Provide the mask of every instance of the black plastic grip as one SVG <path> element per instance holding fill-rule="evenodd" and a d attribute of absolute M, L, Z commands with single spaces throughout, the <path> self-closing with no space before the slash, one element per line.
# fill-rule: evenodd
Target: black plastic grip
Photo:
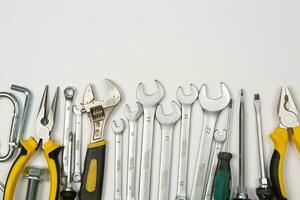
<path fill-rule="evenodd" d="M 230 162 L 232 158 L 232 154 L 227 152 L 221 152 L 218 154 L 218 158 L 219 160 L 217 169 L 228 171 L 232 171 L 230 169 Z"/>
<path fill-rule="evenodd" d="M 282 194 L 279 181 L 279 167 L 280 157 L 280 153 L 275 149 L 272 156 L 270 166 L 270 176 L 271 182 L 273 186 L 274 192 L 277 200 L 288 200 Z"/>
<path fill-rule="evenodd" d="M 82 200 L 101 200 L 102 196 L 103 181 L 104 177 L 105 157 L 105 153 L 106 145 L 105 141 L 99 141 L 101 142 L 94 143 L 89 145 L 87 151 L 85 162 L 83 175 L 79 195 L 79 199 Z"/>
<path fill-rule="evenodd" d="M 61 192 L 61 194 L 62 200 L 74 200 L 76 196 L 77 195 L 75 191 L 69 191 L 65 190 Z"/>

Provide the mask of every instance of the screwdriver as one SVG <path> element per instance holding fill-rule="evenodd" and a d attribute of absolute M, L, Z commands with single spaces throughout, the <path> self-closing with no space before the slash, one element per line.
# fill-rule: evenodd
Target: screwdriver
<path fill-rule="evenodd" d="M 74 200 L 77 194 L 76 193 L 72 187 L 72 160 L 73 154 L 72 156 L 73 144 L 73 135 L 70 131 L 69 136 L 69 141 L 68 148 L 69 146 L 68 157 L 68 161 L 69 159 L 68 166 L 67 181 L 65 189 L 61 192 L 61 195 L 63 200 Z"/>
<path fill-rule="evenodd" d="M 261 111 L 261 104 L 260 95 L 255 93 L 254 98 L 254 104 L 256 117 L 257 131 L 258 143 L 259 153 L 260 169 L 260 173 L 259 186 L 256 190 L 257 197 L 261 200 L 270 200 L 274 199 L 274 194 L 270 181 L 270 179 L 266 177 L 266 172 L 264 159 L 263 146 L 262 130 Z"/>
<path fill-rule="evenodd" d="M 231 187 L 231 173 L 230 162 L 232 157 L 232 153 L 229 152 L 229 134 L 231 131 L 232 100 L 230 100 L 230 102 L 228 106 L 227 125 L 226 131 L 227 133 L 227 137 L 224 146 L 224 151 L 220 152 L 218 155 L 218 162 L 215 176 L 214 185 L 214 200 L 228 200 L 230 199 Z"/>
<path fill-rule="evenodd" d="M 244 91 L 242 88 L 240 96 L 240 101 L 239 120 L 239 185 L 237 189 L 237 193 L 235 198 L 232 199 L 234 200 L 251 200 L 248 198 L 247 189 L 245 185 L 245 110 L 244 95 Z"/>

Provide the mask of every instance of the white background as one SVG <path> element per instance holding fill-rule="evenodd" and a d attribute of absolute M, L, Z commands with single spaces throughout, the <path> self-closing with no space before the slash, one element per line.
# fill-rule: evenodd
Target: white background
<path fill-rule="evenodd" d="M 35 95 L 24 138 L 35 134 L 35 120 L 38 106 L 45 84 L 50 84 L 51 98 L 56 86 L 61 86 L 61 91 L 67 86 L 74 86 L 77 90 L 76 103 L 80 104 L 86 84 L 90 82 L 95 84 L 97 95 L 101 93 L 101 82 L 105 77 L 115 81 L 123 91 L 124 100 L 112 118 L 123 117 L 123 106 L 125 102 L 132 105 L 136 101 L 135 94 L 137 83 L 144 81 L 149 92 L 154 88 L 153 79 L 161 80 L 166 89 L 166 96 L 162 103 L 167 107 L 166 112 L 170 111 L 169 102 L 174 99 L 176 90 L 179 85 L 187 86 L 191 81 L 199 88 L 204 83 L 208 83 L 210 95 L 215 98 L 219 93 L 218 83 L 223 80 L 230 87 L 234 101 L 234 110 L 233 129 L 231 133 L 231 149 L 235 155 L 232 161 L 233 167 L 233 187 L 234 194 L 237 181 L 238 123 L 238 97 L 240 88 L 246 89 L 247 133 L 246 139 L 247 159 L 247 184 L 251 198 L 256 199 L 255 189 L 258 185 L 258 159 L 253 100 L 254 93 L 259 92 L 262 98 L 265 153 L 268 164 L 274 147 L 268 136 L 278 124 L 276 116 L 276 105 L 281 86 L 286 84 L 290 86 L 296 99 L 300 100 L 299 76 L 300 72 L 300 39 L 299 16 L 300 2 L 295 0 L 287 1 L 272 0 L 232 1 L 169 1 L 165 0 L 155 1 L 120 1 L 116 0 L 106 1 L 33 1 L 0 1 L 0 90 L 7 91 L 12 83 L 23 85 L 31 89 Z M 300 158 L 295 148 L 290 145 L 288 149 L 284 173 L 286 186 L 289 199 L 294 200 L 299 199 Z M 202 112 L 198 102 L 194 105 L 190 148 L 189 181 L 188 190 L 190 194 L 202 124 Z M 113 145 L 114 137 L 108 121 L 105 136 L 108 140 L 106 171 L 103 199 L 113 199 L 113 172 L 114 150 Z M 158 125 L 155 134 L 153 166 L 152 200 L 157 199 L 158 174 L 160 143 L 160 130 Z M 1 138 L 0 145 L 2 149 L 6 148 L 11 111 L 7 100 L 2 100 L 1 105 Z M 174 134 L 173 163 L 171 198 L 175 199 L 179 145 L 179 123 Z M 52 137 L 58 141 L 62 142 L 64 99 L 61 93 L 56 124 Z M 16 199 L 23 200 L 26 190 L 26 181 L 20 177 Z M 89 121 L 85 115 L 83 132 L 84 138 L 84 152 L 90 136 Z M 0 163 L 0 180 L 4 182 L 12 162 Z M 47 199 L 49 182 L 45 181 L 40 186 L 39 199 Z M 40 152 L 29 164 L 37 166 L 47 166 Z M 127 154 L 127 134 L 124 136 L 124 159 Z"/>

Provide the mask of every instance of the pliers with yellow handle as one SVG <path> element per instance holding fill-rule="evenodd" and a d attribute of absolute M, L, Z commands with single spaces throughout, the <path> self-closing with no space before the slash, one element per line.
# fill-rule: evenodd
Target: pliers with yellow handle
<path fill-rule="evenodd" d="M 44 156 L 47 162 L 50 174 L 50 191 L 49 200 L 55 200 L 59 199 L 60 176 L 59 161 L 58 157 L 61 149 L 61 146 L 51 139 L 51 132 L 54 126 L 55 116 L 58 98 L 58 94 L 59 88 L 56 89 L 55 95 L 48 113 L 47 112 L 48 86 L 46 86 L 44 91 L 37 118 L 36 123 L 36 129 L 37 139 L 31 137 L 27 140 L 21 140 L 21 151 L 13 164 L 6 181 L 4 196 L 3 200 L 13 200 L 16 186 L 18 179 L 26 164 L 39 148 L 41 146 L 44 153 Z"/>
<path fill-rule="evenodd" d="M 273 185 L 274 190 L 275 194 L 277 200 L 286 200 L 287 196 L 284 184 L 283 171 L 283 166 L 285 155 L 287 145 L 289 140 L 290 135 L 295 145 L 300 153 L 300 129 L 298 117 L 298 112 L 294 101 L 287 86 L 282 87 L 281 95 L 279 100 L 278 107 L 279 127 L 275 129 L 275 130 L 270 136 L 273 142 L 275 148 L 272 157 L 270 167 L 270 178 Z"/>

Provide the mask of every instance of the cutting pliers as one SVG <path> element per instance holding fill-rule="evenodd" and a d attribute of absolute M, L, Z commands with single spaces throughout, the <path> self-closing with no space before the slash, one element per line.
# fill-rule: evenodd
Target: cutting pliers
<path fill-rule="evenodd" d="M 51 138 L 51 132 L 54 125 L 56 109 L 57 105 L 59 88 L 56 89 L 55 95 L 48 113 L 47 112 L 48 86 L 46 86 L 44 91 L 37 118 L 36 123 L 36 140 L 34 137 L 30 137 L 28 140 L 21 140 L 21 151 L 13 164 L 8 176 L 6 183 L 4 195 L 4 200 L 13 200 L 16 185 L 21 172 L 23 171 L 28 160 L 36 153 L 40 146 L 44 152 L 44 156 L 47 162 L 50 174 L 50 191 L 49 200 L 55 200 L 59 199 L 60 176 L 59 163 L 59 158 L 58 160 L 59 153 L 62 147 L 55 142 Z"/>
<path fill-rule="evenodd" d="M 279 127 L 275 129 L 275 130 L 270 136 L 273 142 L 275 148 L 272 157 L 270 167 L 270 176 L 273 186 L 275 194 L 277 200 L 286 200 L 287 197 L 284 185 L 283 170 L 283 166 L 286 149 L 290 135 L 298 151 L 300 152 L 300 129 L 298 117 L 298 112 L 294 101 L 287 86 L 282 87 L 281 95 L 279 100 L 278 107 Z"/>

